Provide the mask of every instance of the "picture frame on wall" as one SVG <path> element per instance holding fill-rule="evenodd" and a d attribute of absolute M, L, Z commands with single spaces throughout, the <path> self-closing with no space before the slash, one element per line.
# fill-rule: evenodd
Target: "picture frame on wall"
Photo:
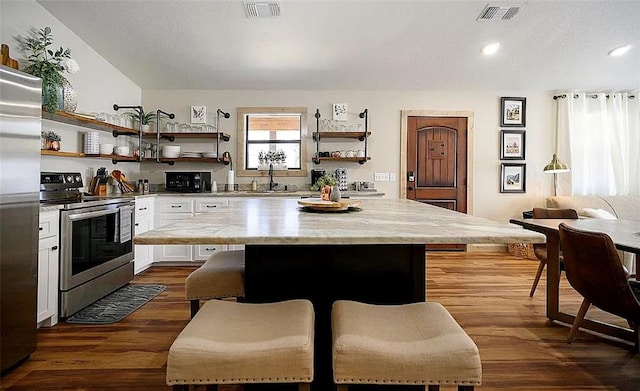
<path fill-rule="evenodd" d="M 500 126 L 505 127 L 526 127 L 526 97 L 501 97 L 501 115 Z"/>
<path fill-rule="evenodd" d="M 193 124 L 206 124 L 206 106 L 191 106 L 190 121 Z"/>
<path fill-rule="evenodd" d="M 332 119 L 336 121 L 347 121 L 347 104 L 345 103 L 334 103 L 332 106 Z"/>
<path fill-rule="evenodd" d="M 500 193 L 526 193 L 526 163 L 501 163 L 501 174 Z"/>
<path fill-rule="evenodd" d="M 526 142 L 526 130 L 501 130 L 500 157 L 501 160 L 525 160 Z"/>

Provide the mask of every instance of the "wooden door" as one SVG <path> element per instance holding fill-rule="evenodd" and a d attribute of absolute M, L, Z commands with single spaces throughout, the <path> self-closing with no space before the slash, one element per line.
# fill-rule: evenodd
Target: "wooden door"
<path fill-rule="evenodd" d="M 407 187 L 407 198 L 464 213 L 467 211 L 467 117 L 418 117 L 410 116 L 407 120 L 407 176 L 405 180 Z M 428 250 L 464 250 L 466 246 L 462 245 L 429 245 Z"/>

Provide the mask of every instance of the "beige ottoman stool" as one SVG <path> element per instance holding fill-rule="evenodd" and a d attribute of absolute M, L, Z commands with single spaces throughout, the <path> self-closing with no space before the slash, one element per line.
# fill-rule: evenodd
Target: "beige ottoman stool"
<path fill-rule="evenodd" d="M 458 385 L 458 390 L 473 390 L 475 385 L 480 385 L 482 375 L 481 362 L 477 347 L 473 341 L 464 331 L 442 305 L 433 302 L 398 305 L 374 305 L 342 300 L 334 303 L 332 311 L 333 353 L 333 376 L 339 390 L 346 391 L 348 384 L 392 384 L 425 385 L 430 390 L 438 390 L 441 385 Z"/>
<path fill-rule="evenodd" d="M 233 251 L 225 251 L 213 254 L 203 265 L 191 273 L 187 278 L 185 282 L 186 298 L 190 300 L 191 316 L 193 318 L 200 308 L 200 300 L 218 299 L 230 297 L 244 297 L 244 250 L 235 250 Z"/>
<path fill-rule="evenodd" d="M 276 383 L 298 383 L 300 390 L 309 390 L 309 383 L 313 380 L 314 332 L 314 312 L 312 304 L 307 300 L 298 299 L 266 304 L 254 304 L 215 300 L 207 301 L 176 339 L 170 348 L 167 363 L 167 384 L 173 386 L 174 390 L 187 390 L 189 385 L 215 385 L 209 389 L 216 389 L 219 384 Z"/>

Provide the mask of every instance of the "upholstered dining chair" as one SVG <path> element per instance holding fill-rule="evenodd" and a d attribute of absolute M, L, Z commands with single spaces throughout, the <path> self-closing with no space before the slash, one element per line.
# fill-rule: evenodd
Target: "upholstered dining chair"
<path fill-rule="evenodd" d="M 590 306 L 592 304 L 604 311 L 611 313 L 626 319 L 635 334 L 635 346 L 636 352 L 640 344 L 640 336 L 639 332 L 640 322 L 640 282 L 633 280 L 628 280 L 618 253 L 611 239 L 607 234 L 585 231 L 573 228 L 563 223 L 559 226 L 560 242 L 564 252 L 565 274 L 571 286 L 584 298 L 568 337 L 569 344 L 574 340 L 576 333 Z"/>
<path fill-rule="evenodd" d="M 540 208 L 534 208 L 532 212 L 532 217 L 535 219 L 578 219 L 578 214 L 574 209 Z M 533 297 L 545 266 L 547 263 L 547 249 L 546 244 L 534 244 L 533 247 L 535 256 L 540 262 L 538 268 L 530 293 L 530 297 Z M 563 268 L 562 253 L 560 255 L 560 267 Z"/>

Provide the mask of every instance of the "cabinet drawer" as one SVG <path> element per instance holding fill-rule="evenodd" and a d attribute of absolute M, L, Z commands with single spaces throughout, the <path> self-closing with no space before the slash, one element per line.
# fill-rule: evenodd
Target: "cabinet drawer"
<path fill-rule="evenodd" d="M 193 212 L 193 202 L 189 199 L 181 200 L 161 201 L 159 206 L 159 213 L 189 213 Z"/>
<path fill-rule="evenodd" d="M 154 210 L 153 207 L 154 203 L 154 199 L 136 199 L 135 202 L 135 213 L 136 219 L 139 217 L 153 214 Z"/>
<path fill-rule="evenodd" d="M 39 219 L 39 239 L 55 236 L 58 234 L 59 230 L 58 224 L 59 220 L 59 211 L 55 210 L 56 211 L 41 212 Z"/>
<path fill-rule="evenodd" d="M 194 261 L 206 261 L 213 254 L 222 251 L 226 251 L 228 246 L 226 245 L 210 245 L 198 245 L 194 246 Z"/>
<path fill-rule="evenodd" d="M 200 213 L 213 212 L 218 209 L 227 205 L 227 202 L 224 200 L 195 200 L 195 209 L 196 213 Z"/>

